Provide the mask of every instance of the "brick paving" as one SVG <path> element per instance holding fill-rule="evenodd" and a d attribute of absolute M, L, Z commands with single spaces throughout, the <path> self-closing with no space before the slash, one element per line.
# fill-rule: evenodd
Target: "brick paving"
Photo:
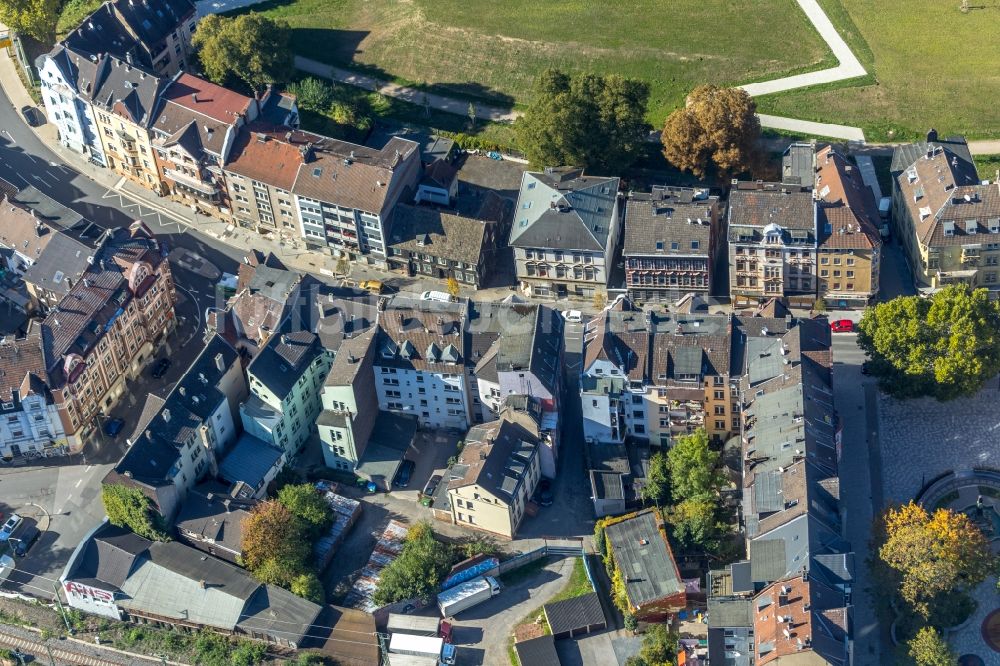
<path fill-rule="evenodd" d="M 992 385 L 975 396 L 943 403 L 929 398 L 901 401 L 883 395 L 879 396 L 879 437 L 881 451 L 884 497 L 887 502 L 906 502 L 915 497 L 924 483 L 947 471 L 961 471 L 979 467 L 1000 468 L 1000 411 L 996 408 L 1000 398 L 994 379 Z"/>

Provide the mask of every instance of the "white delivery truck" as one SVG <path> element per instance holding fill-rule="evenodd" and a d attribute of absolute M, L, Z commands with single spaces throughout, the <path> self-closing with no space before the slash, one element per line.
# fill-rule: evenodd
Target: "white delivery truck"
<path fill-rule="evenodd" d="M 438 605 L 443 617 L 451 617 L 480 603 L 500 593 L 500 585 L 496 579 L 490 576 L 484 576 L 465 582 L 438 594 Z"/>
<path fill-rule="evenodd" d="M 440 618 L 434 617 L 424 617 L 390 613 L 388 617 L 387 630 L 390 634 L 402 633 L 423 636 L 439 637 Z"/>
<path fill-rule="evenodd" d="M 389 666 L 440 666 L 440 660 L 433 657 L 413 656 L 409 655 L 391 654 L 388 658 L 388 662 Z"/>
<path fill-rule="evenodd" d="M 437 659 L 442 664 L 450 665 L 455 664 L 455 657 L 456 651 L 453 645 L 445 644 L 443 639 L 439 637 L 421 636 L 403 633 L 391 633 L 389 645 L 389 655 L 402 655 Z"/>

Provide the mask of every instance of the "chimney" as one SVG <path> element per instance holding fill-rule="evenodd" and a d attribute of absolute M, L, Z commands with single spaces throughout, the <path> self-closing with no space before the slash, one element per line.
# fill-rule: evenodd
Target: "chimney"
<path fill-rule="evenodd" d="M 216 367 L 219 372 L 224 372 L 225 369 L 223 356 L 221 353 L 217 353 L 214 359 Z"/>
<path fill-rule="evenodd" d="M 201 589 L 206 589 L 206 581 L 202 579 L 202 580 L 199 581 L 199 585 Z"/>
<path fill-rule="evenodd" d="M 170 413 L 169 409 L 163 409 L 162 412 L 163 421 L 168 422 L 170 421 Z"/>
<path fill-rule="evenodd" d="M 179 392 L 181 396 L 186 396 L 186 387 L 182 386 L 178 387 L 178 392 Z"/>
<path fill-rule="evenodd" d="M 290 343 L 290 339 L 288 335 L 286 334 L 282 334 L 280 340 L 281 344 L 285 345 L 289 345 Z"/>
<path fill-rule="evenodd" d="M 198 96 L 197 92 L 193 92 L 191 96 L 194 103 L 198 103 Z"/>
<path fill-rule="evenodd" d="M 226 513 L 229 513 L 231 510 L 231 499 L 227 499 L 223 501 L 223 503 Z"/>

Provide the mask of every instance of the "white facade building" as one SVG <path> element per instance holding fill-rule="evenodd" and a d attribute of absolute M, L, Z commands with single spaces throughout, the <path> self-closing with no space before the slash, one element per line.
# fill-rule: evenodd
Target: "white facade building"
<path fill-rule="evenodd" d="M 102 69 L 106 67 L 106 59 L 95 56 L 88 58 L 60 45 L 48 54 L 41 56 L 37 62 L 41 87 L 41 94 L 49 121 L 57 128 L 61 144 L 103 166 L 107 164 L 101 140 L 98 135 L 92 108 L 85 95 L 94 91 L 96 79 Z"/>

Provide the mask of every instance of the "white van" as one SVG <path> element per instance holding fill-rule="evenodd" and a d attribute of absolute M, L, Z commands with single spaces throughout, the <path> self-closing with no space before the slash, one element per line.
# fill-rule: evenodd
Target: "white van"
<path fill-rule="evenodd" d="M 421 294 L 421 300 L 428 301 L 448 302 L 452 302 L 452 298 L 449 293 L 438 291 L 426 291 Z"/>

